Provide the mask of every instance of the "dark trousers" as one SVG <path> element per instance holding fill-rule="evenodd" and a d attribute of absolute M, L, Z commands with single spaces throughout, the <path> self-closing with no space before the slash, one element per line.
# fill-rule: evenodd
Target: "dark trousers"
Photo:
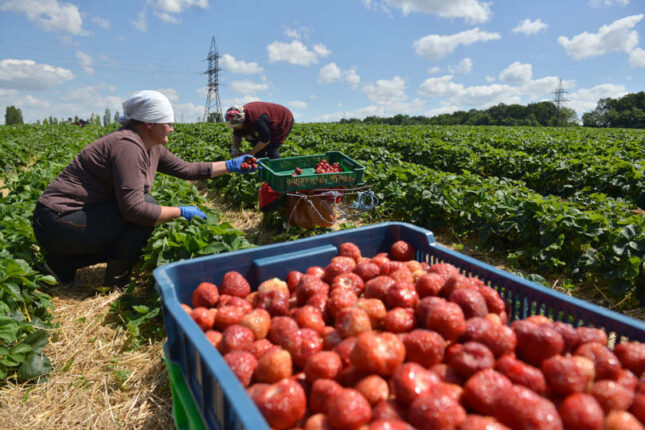
<path fill-rule="evenodd" d="M 83 209 L 62 215 L 37 202 L 34 213 L 33 226 L 35 236 L 42 249 L 48 253 L 47 263 L 63 282 L 72 282 L 76 269 L 98 263 L 108 262 L 104 280 L 106 286 L 125 285 L 129 277 L 129 272 L 141 255 L 146 244 L 155 227 L 129 223 L 123 218 L 115 201 L 109 201 L 87 207 Z M 156 199 L 146 193 L 145 201 L 157 204 Z"/>
<path fill-rule="evenodd" d="M 279 149 L 282 143 L 276 142 L 271 142 L 255 155 L 256 158 L 260 158 L 267 157 L 271 159 L 276 159 L 280 157 Z"/>

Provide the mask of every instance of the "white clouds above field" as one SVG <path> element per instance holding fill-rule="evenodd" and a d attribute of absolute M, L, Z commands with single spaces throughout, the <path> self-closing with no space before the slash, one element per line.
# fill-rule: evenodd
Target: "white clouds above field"
<path fill-rule="evenodd" d="M 360 77 L 354 68 L 343 70 L 335 63 L 332 62 L 321 68 L 319 72 L 318 83 L 327 84 L 345 81 L 353 88 L 357 87 L 360 81 Z"/>
<path fill-rule="evenodd" d="M 608 25 L 604 25 L 599 28 L 597 33 L 592 33 L 584 32 L 575 36 L 570 39 L 565 36 L 558 37 L 558 41 L 565 49 L 568 55 L 574 59 L 578 60 L 601 55 L 613 52 L 624 52 L 628 53 L 635 48 L 638 42 L 638 32 L 632 28 L 642 19 L 644 15 L 640 14 L 623 18 L 615 21 Z"/>
<path fill-rule="evenodd" d="M 519 84 L 527 82 L 531 80 L 532 76 L 532 64 L 524 64 L 517 61 L 510 65 L 499 74 L 499 79 L 506 82 Z"/>
<path fill-rule="evenodd" d="M 66 33 L 74 35 L 79 35 L 83 33 L 82 20 L 81 15 L 78 9 L 74 4 L 55 0 L 0 0 L 0 11 L 10 11 L 25 15 L 29 21 L 33 22 L 43 30 L 61 33 Z"/>
<path fill-rule="evenodd" d="M 39 64 L 31 60 L 6 59 L 0 61 L 0 88 L 7 88 L 36 91 L 50 90 L 67 81 L 74 79 L 74 75 L 71 71 L 67 69 L 46 64 Z"/>
<path fill-rule="evenodd" d="M 608 7 L 616 5 L 623 6 L 627 6 L 630 2 L 630 0 L 589 0 L 589 5 L 594 8 Z"/>
<path fill-rule="evenodd" d="M 242 11 L 239 3 L 204 0 L 148 0 L 118 3 L 65 0 L 0 0 L 0 21 L 3 34 L 8 36 L 0 57 L 0 90 L 10 90 L 0 102 L 19 101 L 29 121 L 64 114 L 61 109 L 69 109 L 71 114 L 102 113 L 106 105 L 142 89 L 164 88 L 188 122 L 203 114 L 209 41 L 215 36 L 220 50 L 219 96 L 223 106 L 261 100 L 291 106 L 299 122 L 373 115 L 430 115 L 464 109 L 483 109 L 497 103 L 527 103 L 551 99 L 561 77 L 568 92 L 566 106 L 576 109 L 594 109 L 597 99 L 645 89 L 645 45 L 639 40 L 645 24 L 642 0 L 588 0 L 558 3 L 557 8 L 535 6 L 535 2 L 514 2 L 512 6 L 490 0 L 368 0 L 324 3 L 281 0 L 278 10 L 273 2 L 257 2 Z M 72 101 L 69 91 L 88 88 L 88 102 Z"/>
<path fill-rule="evenodd" d="M 305 44 L 298 40 L 294 40 L 289 43 L 275 41 L 266 46 L 270 62 L 286 62 L 294 65 L 305 66 L 309 66 L 317 63 L 319 57 L 325 57 L 331 54 L 331 51 L 322 44 L 317 44 L 310 50 Z"/>
<path fill-rule="evenodd" d="M 82 51 L 78 50 L 77 50 L 75 54 L 84 71 L 88 74 L 90 75 L 94 74 L 93 61 L 92 57 L 88 54 Z"/>
<path fill-rule="evenodd" d="M 481 85 L 467 86 L 454 80 L 454 75 L 445 75 L 426 79 L 420 86 L 418 92 L 422 96 L 439 100 L 442 106 L 437 110 L 443 113 L 448 111 L 447 106 L 457 109 L 486 108 L 501 103 L 509 104 L 518 103 L 522 104 L 545 100 L 559 84 L 559 78 L 551 76 L 532 80 L 532 65 L 514 62 L 502 71 L 499 75 L 500 80 L 507 83 L 494 83 L 487 85 Z M 562 85 L 567 89 L 576 86 L 574 81 L 565 80 Z M 580 107 L 585 103 L 579 103 Z"/>
<path fill-rule="evenodd" d="M 246 62 L 241 60 L 237 60 L 236 58 L 229 54 L 223 54 L 220 59 L 220 65 L 225 69 L 235 74 L 241 74 L 245 75 L 261 73 L 263 70 L 263 68 L 259 66 L 257 62 Z"/>
<path fill-rule="evenodd" d="M 626 89 L 624 85 L 604 84 L 600 84 L 588 89 L 581 89 L 569 93 L 565 96 L 569 100 L 566 105 L 578 112 L 584 112 L 592 110 L 596 108 L 598 100 L 602 98 L 619 98 L 623 96 L 627 93 Z"/>
<path fill-rule="evenodd" d="M 641 67 L 641 68 L 645 67 L 645 50 L 640 48 L 636 48 L 630 52 L 629 59 L 629 65 L 633 67 Z"/>
<path fill-rule="evenodd" d="M 425 102 L 417 98 L 410 100 L 407 94 L 408 87 L 405 80 L 401 76 L 396 76 L 391 79 L 380 79 L 372 84 L 363 85 L 361 90 L 368 98 L 372 104 L 358 109 L 341 111 L 334 112 L 317 117 L 315 121 L 337 121 L 343 118 L 363 118 L 367 116 L 391 116 L 400 113 L 411 115 L 416 115 L 425 109 Z"/>
<path fill-rule="evenodd" d="M 429 60 L 436 60 L 442 58 L 456 50 L 459 45 L 470 45 L 474 43 L 500 39 L 499 33 L 494 33 L 483 31 L 478 28 L 473 29 L 450 35 L 439 35 L 435 34 L 426 36 L 413 42 L 413 47 L 417 54 Z"/>
<path fill-rule="evenodd" d="M 453 0 L 449 1 L 431 0 L 363 0 L 363 3 L 369 8 L 389 12 L 390 8 L 399 9 L 404 16 L 416 12 L 428 14 L 433 14 L 443 18 L 461 18 L 468 22 L 477 23 L 482 23 L 488 21 L 492 16 L 491 7 L 491 3 L 478 0 Z"/>
<path fill-rule="evenodd" d="M 515 33 L 522 33 L 526 35 L 530 35 L 538 33 L 545 30 L 549 26 L 543 22 L 539 19 L 533 20 L 527 18 L 523 20 L 514 28 L 511 30 Z"/>
<path fill-rule="evenodd" d="M 153 9 L 153 14 L 163 21 L 170 23 L 178 24 L 181 23 L 179 16 L 185 10 L 192 7 L 203 9 L 208 9 L 209 7 L 208 0 L 147 0 L 147 2 Z"/>
<path fill-rule="evenodd" d="M 231 82 L 231 88 L 234 92 L 247 95 L 254 94 L 258 92 L 263 92 L 268 89 L 268 85 L 265 83 L 258 83 L 246 80 L 241 81 L 235 81 Z"/>

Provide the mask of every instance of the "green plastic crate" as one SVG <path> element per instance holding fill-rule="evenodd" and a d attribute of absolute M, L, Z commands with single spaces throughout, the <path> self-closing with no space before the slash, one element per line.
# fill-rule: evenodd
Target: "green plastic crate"
<path fill-rule="evenodd" d="M 324 154 L 290 157 L 276 159 L 262 158 L 258 161 L 262 168 L 259 172 L 261 177 L 269 184 L 274 191 L 281 193 L 302 190 L 325 188 L 331 188 L 362 185 L 365 167 L 339 151 L 329 151 Z M 330 165 L 338 161 L 344 172 L 315 174 L 315 165 L 325 158 Z M 302 175 L 293 176 L 296 166 L 302 169 Z"/>
<path fill-rule="evenodd" d="M 164 360 L 168 371 L 172 397 L 173 401 L 173 416 L 176 428 L 179 430 L 206 430 L 206 427 L 193 398 L 179 366 L 171 362 L 168 358 L 167 345 L 164 343 Z"/>

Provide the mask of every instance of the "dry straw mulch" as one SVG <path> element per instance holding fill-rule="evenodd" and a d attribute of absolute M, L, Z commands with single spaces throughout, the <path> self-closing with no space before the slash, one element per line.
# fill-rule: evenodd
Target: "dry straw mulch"
<path fill-rule="evenodd" d="M 52 361 L 53 369 L 47 380 L 39 384 L 8 384 L 0 389 L 0 429 L 118 429 L 173 429 L 172 402 L 161 342 L 146 345 L 134 351 L 127 350 L 127 337 L 124 331 L 108 323 L 110 305 L 119 298 L 121 293 L 115 291 L 104 295 L 96 294 L 79 273 L 75 285 L 59 288 L 53 292 L 54 318 L 59 327 L 53 330 L 52 337 L 45 351 Z M 89 268 L 89 273 L 101 269 Z"/>

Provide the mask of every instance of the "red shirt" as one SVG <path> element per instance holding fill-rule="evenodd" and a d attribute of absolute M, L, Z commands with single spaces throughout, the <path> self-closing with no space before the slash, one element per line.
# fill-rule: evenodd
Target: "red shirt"
<path fill-rule="evenodd" d="M 242 135 L 246 135 L 257 136 L 259 132 L 257 125 L 258 119 L 263 115 L 267 115 L 269 122 L 270 142 L 276 142 L 281 144 L 285 140 L 289 133 L 293 124 L 293 116 L 290 110 L 285 107 L 278 104 L 263 102 L 252 102 L 244 105 L 245 118 L 243 130 L 235 134 Z"/>

